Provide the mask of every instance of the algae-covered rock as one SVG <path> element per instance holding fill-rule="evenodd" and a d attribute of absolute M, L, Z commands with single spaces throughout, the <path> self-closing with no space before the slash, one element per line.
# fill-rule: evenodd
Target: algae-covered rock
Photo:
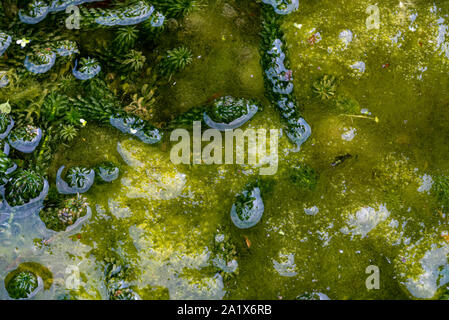
<path fill-rule="evenodd" d="M 108 259 L 105 268 L 105 281 L 108 292 L 109 300 L 141 300 L 140 296 L 131 288 L 128 279 L 131 275 L 131 269 L 129 265 L 122 262 L 118 259 Z"/>
<path fill-rule="evenodd" d="M 67 7 L 80 5 L 84 3 L 103 1 L 101 0 L 53 0 L 51 3 L 49 10 L 51 12 L 56 12 L 66 10 Z"/>
<path fill-rule="evenodd" d="M 257 186 L 243 191 L 237 195 L 237 200 L 233 205 L 231 209 L 231 219 L 238 228 L 243 229 L 250 228 L 254 226 L 259 222 L 262 217 L 264 210 L 264 205 L 262 199 L 260 190 Z"/>
<path fill-rule="evenodd" d="M 288 94 L 292 93 L 294 87 L 292 82 L 293 78 L 292 75 L 292 71 L 286 68 L 284 64 L 285 54 L 282 49 L 283 44 L 280 39 L 276 39 L 272 45 L 272 49 L 266 53 L 271 57 L 271 64 L 270 62 L 269 67 L 265 72 L 267 77 L 271 83 L 273 92 L 280 94 Z"/>
<path fill-rule="evenodd" d="M 296 300 L 330 300 L 330 299 L 326 294 L 319 292 L 312 292 L 310 293 L 306 292 L 296 297 Z"/>
<path fill-rule="evenodd" d="M 5 71 L 0 71 L 0 88 L 6 87 L 9 83 L 9 79 Z"/>
<path fill-rule="evenodd" d="M 75 54 L 79 53 L 79 51 L 76 42 L 67 40 L 63 40 L 65 41 L 60 41 L 55 44 L 57 54 L 61 57 L 66 57 Z"/>
<path fill-rule="evenodd" d="M 259 108 L 254 102 L 244 99 L 238 99 L 229 96 L 220 98 L 215 101 L 211 110 L 204 113 L 204 122 L 211 128 L 223 131 L 228 130 L 235 129 L 241 126 L 252 118 L 257 112 Z"/>
<path fill-rule="evenodd" d="M 81 226 L 91 218 L 92 211 L 86 198 L 79 194 L 75 196 L 68 198 L 62 201 L 60 199 L 56 204 L 49 201 L 45 202 L 45 207 L 39 214 L 40 218 L 45 224 L 48 229 L 59 232 L 64 231 L 67 233 L 80 229 Z"/>
<path fill-rule="evenodd" d="M 342 31 L 341 31 L 339 35 L 339 38 L 345 46 L 345 48 L 351 43 L 354 37 L 353 33 L 351 30 L 347 29 Z"/>
<path fill-rule="evenodd" d="M 311 134 L 311 128 L 309 124 L 301 117 L 297 118 L 299 119 L 292 118 L 288 120 L 288 125 L 289 125 L 286 131 L 287 136 L 291 139 L 290 140 L 296 144 L 296 148 L 292 151 L 299 151 L 303 143 L 307 141 Z"/>

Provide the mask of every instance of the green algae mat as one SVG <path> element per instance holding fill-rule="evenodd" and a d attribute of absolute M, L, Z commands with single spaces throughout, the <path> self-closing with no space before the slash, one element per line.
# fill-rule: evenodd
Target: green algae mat
<path fill-rule="evenodd" d="M 449 299 L 449 5 L 446 1 L 252 0 L 5 0 L 0 3 L 0 299 L 108 300 L 225 299 L 303 300 L 392 299 Z"/>

